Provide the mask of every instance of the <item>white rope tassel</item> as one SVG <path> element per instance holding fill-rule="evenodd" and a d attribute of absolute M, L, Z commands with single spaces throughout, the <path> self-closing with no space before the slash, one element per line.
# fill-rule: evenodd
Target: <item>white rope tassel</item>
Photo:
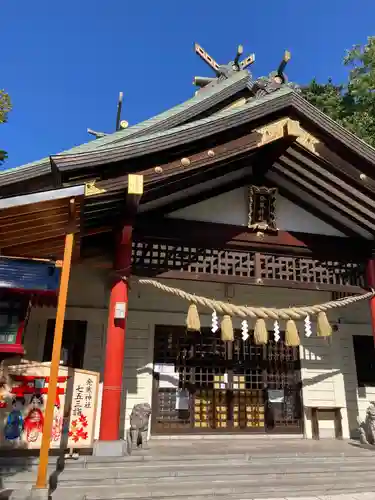
<path fill-rule="evenodd" d="M 275 319 L 274 326 L 274 340 L 275 342 L 279 342 L 280 338 L 280 326 L 278 321 L 276 320 Z"/>
<path fill-rule="evenodd" d="M 249 332 L 248 334 L 249 327 L 248 329 L 248 324 L 247 320 L 243 320 L 241 323 L 242 331 L 242 340 L 245 341 L 249 338 Z"/>
<path fill-rule="evenodd" d="M 218 316 L 216 312 L 217 311 L 213 311 L 212 316 L 212 325 L 211 329 L 212 333 L 216 333 L 218 331 L 219 327 Z"/>
<path fill-rule="evenodd" d="M 312 330 L 310 317 L 308 314 L 305 318 L 304 322 L 305 336 L 309 338 L 312 334 Z"/>

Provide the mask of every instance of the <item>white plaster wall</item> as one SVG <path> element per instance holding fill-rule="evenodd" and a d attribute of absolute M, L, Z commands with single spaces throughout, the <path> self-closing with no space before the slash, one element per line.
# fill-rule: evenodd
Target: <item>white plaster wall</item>
<path fill-rule="evenodd" d="M 178 218 L 186 220 L 192 220 L 228 224 L 232 225 L 247 226 L 248 222 L 248 212 L 247 189 L 240 188 L 209 199 L 174 212 L 169 215 L 173 218 Z"/>
<path fill-rule="evenodd" d="M 330 342 L 314 337 L 308 339 L 303 336 L 303 322 L 298 324 L 301 334 L 301 371 L 303 383 L 303 401 L 305 405 L 339 406 L 343 408 L 342 413 L 344 437 L 349 437 L 349 429 L 355 432 L 358 415 L 363 416 L 370 400 L 375 399 L 375 388 L 369 388 L 358 392 L 352 340 L 353 333 L 371 335 L 368 303 L 359 303 L 336 311 L 329 319 L 340 322 Z M 145 285 L 140 285 L 133 280 L 130 296 L 128 326 L 126 335 L 123 386 L 124 409 L 121 424 L 124 431 L 128 428 L 130 411 L 137 402 L 151 402 L 152 385 L 153 345 L 155 324 L 181 325 L 185 323 L 187 307 L 186 302 Z M 105 274 L 79 266 L 72 270 L 66 319 L 87 320 L 88 326 L 84 368 L 103 373 L 105 354 L 105 334 L 107 326 L 108 289 Z M 330 294 L 318 292 L 232 285 L 226 286 L 219 284 L 168 280 L 168 285 L 182 288 L 187 291 L 209 297 L 230 301 L 234 303 L 281 307 L 319 303 L 330 299 Z M 38 360 L 42 359 L 47 319 L 55 317 L 55 308 L 37 308 L 32 311 L 25 340 L 28 359 Z M 322 437 L 333 437 L 333 419 L 321 422 L 320 429 Z M 211 314 L 200 311 L 201 324 L 208 327 L 211 323 Z M 305 414 L 305 437 L 311 437 L 311 423 Z M 234 326 L 240 329 L 240 318 L 234 320 Z M 273 325 L 269 321 L 268 327 L 271 332 Z M 97 432 L 100 425 L 97 418 Z"/>
<path fill-rule="evenodd" d="M 337 236 L 345 236 L 345 235 L 323 221 L 314 216 L 307 211 L 299 207 L 287 199 L 279 195 L 278 194 L 276 208 L 276 219 L 277 227 L 281 230 L 303 232 L 307 233 Z"/>
<path fill-rule="evenodd" d="M 107 314 L 108 292 L 105 274 L 93 269 L 82 266 L 73 266 L 70 279 L 65 320 L 82 320 L 87 321 L 87 331 L 83 369 L 100 372 L 102 378 L 103 373 L 105 350 L 105 339 L 107 323 Z M 42 361 L 46 333 L 47 321 L 56 317 L 56 309 L 51 307 L 32 308 L 25 338 L 26 359 Z M 100 397 L 97 412 L 95 437 L 98 438 L 100 416 L 101 400 Z"/>
<path fill-rule="evenodd" d="M 182 219 L 226 224 L 243 226 L 247 226 L 248 222 L 248 199 L 247 188 L 243 187 L 223 194 L 177 211 L 173 212 L 169 217 Z M 314 234 L 341 236 L 345 236 L 335 229 L 283 197 L 278 194 L 276 207 L 277 219 L 277 227 L 281 230 L 303 232 Z"/>

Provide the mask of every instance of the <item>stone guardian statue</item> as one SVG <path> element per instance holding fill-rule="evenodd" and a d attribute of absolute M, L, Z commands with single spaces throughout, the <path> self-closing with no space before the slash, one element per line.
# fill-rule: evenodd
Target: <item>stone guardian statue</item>
<path fill-rule="evenodd" d="M 130 415 L 130 429 L 131 447 L 133 450 L 139 448 L 148 449 L 148 436 L 149 420 L 151 413 L 151 406 L 147 403 L 142 403 L 134 405 L 134 406 Z"/>
<path fill-rule="evenodd" d="M 372 401 L 366 411 L 366 416 L 365 420 L 361 423 L 359 427 L 360 441 L 362 444 L 366 444 L 375 445 L 375 401 Z"/>

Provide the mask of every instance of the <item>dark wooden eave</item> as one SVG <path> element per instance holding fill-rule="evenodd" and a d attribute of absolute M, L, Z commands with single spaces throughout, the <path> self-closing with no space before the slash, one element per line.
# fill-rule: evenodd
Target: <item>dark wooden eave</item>
<path fill-rule="evenodd" d="M 337 259 L 339 247 L 341 260 L 365 260 L 371 256 L 371 243 L 360 237 L 340 237 L 289 231 L 279 231 L 275 233 L 265 233 L 259 234 L 244 226 L 236 226 L 218 223 L 201 222 L 170 218 L 150 217 L 146 219 L 138 219 L 134 231 L 134 237 L 146 241 L 153 241 L 166 244 L 170 243 L 195 245 L 204 248 L 221 248 L 250 250 L 251 249 L 267 253 L 271 252 L 283 254 L 312 256 L 323 259 Z"/>
<path fill-rule="evenodd" d="M 78 258 L 80 254 L 82 205 L 84 193 L 84 186 L 75 186 L 68 188 L 25 195 L 0 200 L 0 254 L 4 256 L 13 257 L 48 259 L 54 260 L 63 258 L 65 243 L 65 236 L 67 232 L 75 232 L 75 238 L 73 250 L 73 258 Z"/>

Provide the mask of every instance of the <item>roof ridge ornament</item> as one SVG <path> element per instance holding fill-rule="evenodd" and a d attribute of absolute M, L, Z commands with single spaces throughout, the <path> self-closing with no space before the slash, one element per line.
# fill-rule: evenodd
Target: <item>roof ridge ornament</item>
<path fill-rule="evenodd" d="M 286 50 L 280 63 L 277 70 L 272 72 L 266 77 L 261 77 L 253 81 L 249 87 L 254 97 L 258 98 L 274 92 L 279 89 L 283 86 L 288 86 L 296 90 L 300 90 L 299 89 L 298 85 L 288 82 L 288 78 L 285 73 L 285 69 L 287 65 L 291 58 L 291 53 L 287 50 Z"/>
<path fill-rule="evenodd" d="M 116 132 L 120 130 L 126 129 L 129 125 L 129 123 L 125 120 L 121 120 L 121 115 L 123 99 L 123 92 L 119 92 L 118 105 L 117 103 L 116 125 Z M 100 138 L 105 136 L 109 134 L 103 132 L 99 132 L 94 130 L 90 128 L 87 128 L 87 132 L 91 135 L 95 136 L 96 138 Z"/>
<path fill-rule="evenodd" d="M 255 54 L 251 54 L 240 62 L 239 60 L 243 53 L 243 46 L 238 44 L 236 55 L 233 61 L 223 65 L 219 65 L 198 43 L 194 43 L 194 49 L 197 55 L 215 72 L 216 78 L 202 77 L 195 77 L 193 84 L 202 88 L 218 79 L 228 78 L 230 76 L 234 73 L 244 70 L 249 66 L 255 62 Z"/>

